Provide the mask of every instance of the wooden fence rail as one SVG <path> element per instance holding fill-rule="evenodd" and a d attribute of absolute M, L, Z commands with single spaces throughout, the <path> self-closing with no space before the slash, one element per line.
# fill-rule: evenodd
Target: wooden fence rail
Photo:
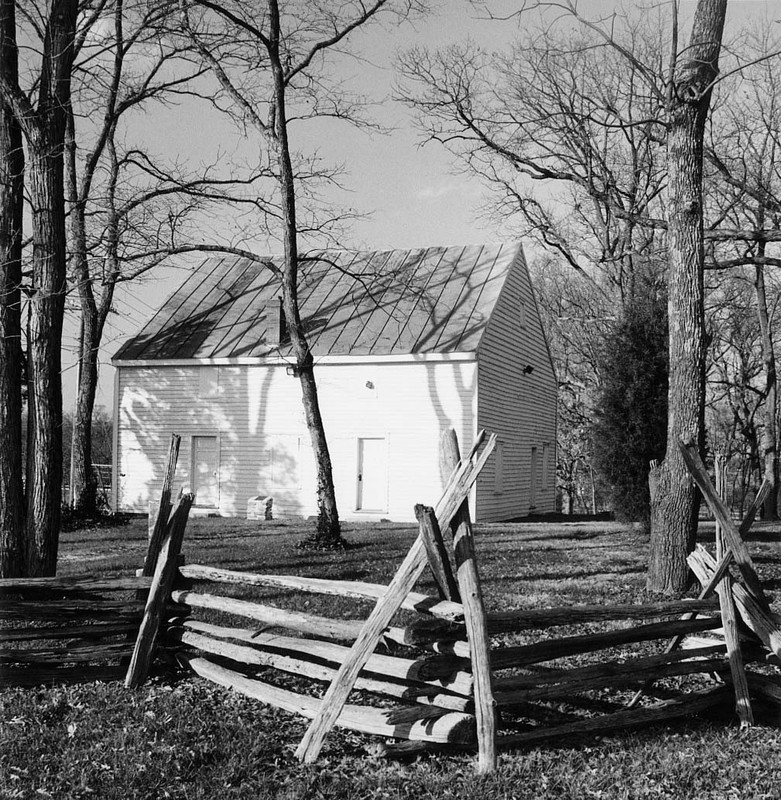
<path fill-rule="evenodd" d="M 130 656 L 133 644 L 127 640 L 137 632 L 151 580 L 143 577 L 125 577 L 114 579 L 57 577 L 53 578 L 0 579 L 0 687 L 81 682 L 87 680 L 116 680 L 123 675 L 122 661 Z"/>
<path fill-rule="evenodd" d="M 435 513 L 422 505 L 415 507 L 421 533 L 390 586 L 279 575 L 249 575 L 197 565 L 182 567 L 182 579 L 199 582 L 236 583 L 375 600 L 377 605 L 367 621 L 337 620 L 273 607 L 253 600 L 229 598 L 198 588 L 175 589 L 171 598 L 195 610 L 242 616 L 261 623 L 259 630 L 187 618 L 169 629 L 170 638 L 189 649 L 183 658 L 197 673 L 314 720 L 296 753 L 304 761 L 314 760 L 331 725 L 344 725 L 394 738 L 393 752 L 470 747 L 479 751 L 478 770 L 489 771 L 495 766 L 495 746 L 517 747 L 571 735 L 606 732 L 695 714 L 734 696 L 733 683 L 722 684 L 724 676 L 743 674 L 747 665 L 779 655 L 778 621 L 771 615 L 742 538 L 753 520 L 753 509 L 740 527 L 730 526 L 723 559 L 702 567 L 704 588 L 698 599 L 631 605 L 586 605 L 544 609 L 515 609 L 488 613 L 472 601 L 480 595 L 473 535 L 465 511 L 467 467 L 475 456 L 476 449 L 457 466 Z M 273 669 L 331 684 L 322 702 L 260 681 L 251 669 Z M 738 673 L 735 636 L 724 599 L 713 593 L 729 573 L 730 563 L 738 566 L 740 582 L 731 582 L 735 613 L 757 634 L 754 641 L 742 641 Z M 354 689 L 383 696 L 400 705 L 384 711 L 380 725 L 374 708 L 345 703 Z M 593 710 L 596 694 L 609 690 L 614 697 L 640 687 L 626 708 L 599 713 Z M 413 592 L 413 585 L 428 561 L 440 596 L 430 597 Z M 781 696 L 773 682 L 751 673 L 746 684 L 768 696 Z M 595 633 L 557 634 L 555 628 L 586 624 L 599 626 Z M 696 675 L 699 683 L 720 675 L 718 684 L 706 689 L 685 689 L 686 678 Z M 654 685 L 670 678 L 685 682 L 672 699 L 668 680 L 659 700 Z M 416 620 L 400 625 L 391 621 L 400 609 L 416 612 Z M 437 735 L 421 735 L 424 721 L 437 719 Z M 455 534 L 451 552 L 445 546 L 439 525 Z M 503 709 L 503 732 L 496 734 L 494 707 Z M 389 731 L 388 723 L 400 719 L 412 726 Z M 563 699 L 571 710 L 564 715 L 554 707 Z M 696 472 L 699 462 L 687 451 L 687 461 Z M 375 651 L 380 640 L 390 652 Z M 514 636 L 524 636 L 523 643 L 511 643 Z M 696 646 L 680 648 L 690 638 Z M 392 652 L 404 644 L 404 654 Z"/>
<path fill-rule="evenodd" d="M 171 652 L 193 674 L 313 720 L 296 753 L 305 762 L 316 758 L 331 727 L 337 725 L 395 740 L 388 751 L 405 754 L 425 749 L 478 750 L 478 771 L 494 769 L 497 748 L 527 746 L 568 736 L 603 733 L 675 719 L 733 700 L 743 725 L 752 722 L 752 698 L 781 705 L 781 684 L 776 676 L 747 669 L 757 662 L 781 667 L 781 625 L 770 609 L 743 538 L 757 509 L 753 508 L 739 527 L 730 521 L 695 451 L 682 445 L 685 459 L 723 531 L 725 547 L 715 557 L 700 547 L 689 560 L 703 587 L 698 599 L 643 604 L 584 605 L 485 612 L 477 564 L 477 542 L 469 518 L 467 498 L 496 441 L 481 434 L 463 462 L 457 459 L 457 444 L 448 436 L 443 445 L 453 472 L 436 507 L 416 506 L 420 533 L 389 585 L 237 571 L 196 564 L 182 565 L 179 554 L 192 497 L 183 494 L 173 508 L 171 489 L 179 441 L 172 437 L 166 480 L 139 578 L 55 578 L 0 581 L 0 686 L 124 676 L 127 687 L 139 687 L 159 654 Z M 366 620 L 343 619 L 271 605 L 263 595 L 267 589 L 374 601 L 374 608 Z M 415 583 L 429 565 L 440 596 L 415 592 Z M 596 627 L 588 633 L 557 630 L 576 624 Z M 240 585 L 242 598 L 220 594 Z M 294 675 L 296 692 L 284 685 Z M 299 688 L 306 679 L 312 691 Z"/>
<path fill-rule="evenodd" d="M 286 575 L 264 575 L 210 567 L 198 564 L 181 566 L 180 573 L 185 578 L 237 584 L 248 586 L 274 586 L 306 593 L 333 595 L 350 598 L 379 600 L 384 594 L 388 586 L 355 581 L 326 579 Z M 464 615 L 462 604 L 411 591 L 402 603 L 401 607 L 413 611 L 422 612 L 441 619 L 454 622 L 463 621 Z"/>
<path fill-rule="evenodd" d="M 718 635 L 697 648 L 647 654 L 627 651 L 627 647 L 657 643 L 661 649 L 671 635 L 696 635 L 721 629 L 717 597 L 698 601 L 675 601 L 645 605 L 588 606 L 509 611 L 501 616 L 503 630 L 517 622 L 521 630 L 535 629 L 551 637 L 523 645 L 492 645 L 490 654 L 494 703 L 506 713 L 522 707 L 524 718 L 551 716 L 550 703 L 564 699 L 577 706 L 579 696 L 587 700 L 591 691 L 627 690 L 663 679 L 725 672 L 729 667 L 726 645 Z M 199 675 L 230 686 L 264 702 L 314 718 L 318 702 L 306 694 L 284 690 L 259 678 L 258 670 L 270 669 L 318 682 L 332 682 L 351 650 L 335 641 L 351 642 L 360 631 L 360 623 L 305 614 L 306 625 L 299 624 L 301 613 L 211 593 L 226 576 L 197 565 L 180 567 L 181 580 L 191 585 L 197 577 L 198 589 L 173 590 L 171 598 L 181 603 L 181 617 L 167 628 L 167 646 L 181 648 L 180 660 Z M 336 724 L 400 740 L 409 737 L 405 752 L 445 745 L 477 748 L 473 675 L 470 660 L 448 653 L 436 654 L 453 642 L 430 642 L 412 657 L 409 645 L 402 647 L 407 656 L 371 652 L 356 679 L 354 689 L 382 696 L 396 704 L 378 714 L 377 709 L 353 704 L 337 717 Z M 576 718 L 563 725 L 522 726 L 514 734 L 506 729 L 496 736 L 497 747 L 512 747 L 569 735 L 615 729 L 685 716 L 724 700 L 724 688 L 711 692 L 681 692 L 678 698 L 657 701 L 649 696 L 649 705 L 637 709 Z M 552 635 L 557 627 L 569 621 L 614 622 L 618 627 L 578 636 Z M 194 617 L 200 611 L 264 621 L 259 627 L 234 627 L 227 623 L 217 624 Z M 391 649 L 414 637 L 406 628 L 388 628 L 386 642 Z M 611 653 L 573 668 L 561 662 L 601 650 Z M 267 582 L 249 574 L 245 585 L 298 586 L 285 577 Z M 333 587 L 307 578 L 300 585 L 314 594 Z M 438 717 L 436 732 L 424 736 L 424 722 Z M 392 727 L 388 722 L 402 713 L 408 726 Z M 746 655 L 746 664 L 762 658 L 760 651 Z M 241 578 L 235 573 L 228 582 L 235 585 Z M 471 717 L 451 717 L 453 712 Z"/>

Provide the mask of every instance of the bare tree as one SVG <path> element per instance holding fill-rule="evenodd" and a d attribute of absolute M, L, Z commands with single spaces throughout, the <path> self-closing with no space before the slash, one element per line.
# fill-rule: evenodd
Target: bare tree
<path fill-rule="evenodd" d="M 56 570 L 61 508 L 62 444 L 61 340 L 66 289 L 66 243 L 63 180 L 63 157 L 78 6 L 77 0 L 53 0 L 40 19 L 42 48 L 31 86 L 23 90 L 18 74 L 4 68 L 0 75 L 0 100 L 21 130 L 27 147 L 25 183 L 31 208 L 32 274 L 29 302 L 28 346 L 29 400 L 28 465 L 26 485 L 26 572 L 31 575 L 53 575 Z M 16 50 L 15 40 L 8 39 L 5 46 Z M 0 459 L 8 458 L 8 453 L 2 452 Z"/>
<path fill-rule="evenodd" d="M 469 169 L 478 171 L 500 188 L 503 210 L 518 211 L 547 246 L 555 248 L 573 268 L 597 280 L 604 291 L 617 290 L 616 300 L 632 292 L 638 263 L 652 263 L 666 251 L 670 329 L 670 380 L 667 454 L 654 481 L 658 488 L 652 501 L 649 588 L 664 592 L 679 592 L 689 581 L 686 556 L 694 541 L 698 499 L 678 452 L 679 439 L 703 442 L 705 347 L 703 331 L 703 294 L 704 240 L 702 182 L 703 137 L 716 78 L 727 0 L 698 1 L 688 46 L 679 47 L 677 2 L 671 3 L 671 24 L 658 8 L 657 24 L 649 26 L 647 13 L 640 24 L 613 14 L 601 21 L 587 18 L 575 0 L 535 3 L 579 24 L 580 36 L 541 33 L 533 42 L 527 39 L 508 56 L 490 57 L 471 48 L 455 48 L 434 55 L 418 51 L 404 59 L 403 67 L 418 91 L 409 90 L 406 97 L 421 110 L 429 135 L 453 148 Z M 569 189 L 569 194 L 555 188 L 553 213 L 529 188 L 535 181 Z M 737 238 L 734 230 L 720 232 L 729 239 Z M 591 244 L 584 264 L 584 242 Z"/>
<path fill-rule="evenodd" d="M 777 60 L 767 58 L 776 44 L 771 35 L 772 25 L 743 32 L 739 45 L 749 65 L 720 84 L 706 142 L 706 157 L 710 172 L 708 199 L 712 208 L 711 218 L 724 225 L 755 232 L 757 238 L 747 243 L 743 240 L 716 243 L 708 249 L 708 266 L 720 270 L 727 269 L 750 270 L 755 294 L 755 312 L 759 326 L 759 343 L 762 355 L 764 382 L 762 390 L 762 445 L 763 477 L 775 487 L 765 500 L 763 514 L 767 520 L 778 517 L 779 467 L 779 448 L 777 380 L 771 301 L 768 297 L 767 269 L 781 265 L 777 246 L 762 239 L 762 232 L 781 226 L 781 162 L 779 158 L 779 131 L 781 127 L 781 87 Z"/>
<path fill-rule="evenodd" d="M 753 270 L 749 268 L 706 274 L 706 278 L 716 278 L 719 284 L 708 293 L 706 316 L 709 324 L 710 354 L 707 381 L 707 397 L 708 443 L 711 451 L 725 455 L 727 472 L 733 476 L 731 499 L 734 507 L 741 510 L 761 483 L 764 471 L 763 456 L 765 393 L 765 371 L 759 321 L 757 317 Z M 771 280 L 768 285 L 769 295 L 777 300 L 777 285 Z"/>
<path fill-rule="evenodd" d="M 623 313 L 663 271 L 664 225 L 664 123 L 659 119 L 655 78 L 592 31 L 560 31 L 553 25 L 524 31 L 506 54 L 486 53 L 473 45 L 455 46 L 434 53 L 418 48 L 403 55 L 401 65 L 406 81 L 401 93 L 419 112 L 420 123 L 430 138 L 447 146 L 467 169 L 487 179 L 497 198 L 491 212 L 503 227 L 534 238 L 568 270 L 556 267 L 551 257 L 536 277 L 557 364 L 560 416 L 557 466 L 565 496 L 573 502 L 577 495 L 576 475 L 593 496 L 589 440 L 601 340 L 620 320 Z M 659 61 L 660 30 L 643 24 L 627 25 L 627 35 L 642 62 Z"/>
<path fill-rule="evenodd" d="M 615 322 L 615 309 L 606 307 L 604 294 L 559 260 L 552 257 L 544 257 L 531 261 L 530 268 L 534 281 L 539 308 L 544 324 L 558 382 L 557 465 L 557 477 L 563 513 L 570 514 L 592 510 L 593 503 L 585 503 L 583 498 L 592 498 L 594 477 L 590 467 L 591 461 L 590 432 L 593 411 L 594 389 L 598 382 L 599 351 L 602 339 Z"/>
<path fill-rule="evenodd" d="M 116 285 L 139 278 L 159 263 L 208 194 L 223 196 L 206 166 L 197 177 L 184 175 L 182 170 L 157 163 L 154 154 L 140 142 L 136 148 L 127 144 L 126 119 L 153 104 L 174 104 L 178 99 L 198 97 L 194 82 L 204 70 L 191 62 L 189 51 L 167 34 L 164 24 L 172 12 L 166 4 L 149 4 L 143 0 L 101 0 L 81 22 L 75 45 L 74 83 L 67 127 L 66 198 L 68 203 L 70 279 L 80 310 L 77 400 L 71 450 L 71 505 L 85 515 L 95 511 L 95 483 L 91 458 L 92 423 L 98 376 L 98 355 L 106 321 L 112 309 Z"/>
<path fill-rule="evenodd" d="M 667 224 L 668 230 L 669 404 L 667 451 L 655 477 L 651 513 L 651 552 L 647 582 L 650 589 L 667 593 L 679 592 L 689 583 L 689 572 L 686 559 L 696 540 L 699 497 L 681 456 L 679 444 L 682 440 L 702 446 L 704 442 L 705 358 L 704 316 L 703 155 L 704 132 L 714 83 L 718 75 L 718 64 L 727 5 L 726 0 L 698 1 L 688 46 L 680 53 L 675 35 L 666 90 L 668 198 Z"/>
<path fill-rule="evenodd" d="M 455 46 L 433 53 L 419 47 L 404 54 L 399 65 L 407 81 L 400 94 L 420 112 L 419 120 L 429 139 L 447 145 L 466 168 L 486 178 L 496 193 L 494 213 L 503 226 L 514 222 L 520 233 L 532 235 L 602 294 L 607 305 L 623 304 L 633 294 L 636 268 L 659 249 L 658 230 L 649 220 L 663 220 L 664 152 L 664 123 L 659 118 L 655 84 L 642 68 L 640 58 L 655 58 L 658 33 L 648 34 L 648 26 L 638 25 L 629 32 L 639 57 L 630 61 L 596 35 L 557 31 L 552 28 L 529 31 L 506 53 L 485 52 L 473 45 Z"/>
<path fill-rule="evenodd" d="M 22 295 L 22 227 L 24 158 L 21 129 L 13 113 L 4 103 L 0 109 L 0 257 L 2 261 L 0 268 L 0 577 L 19 577 L 25 573 L 25 547 L 24 526 L 25 510 L 22 473 L 22 364 L 23 360 L 21 311 Z M 15 4 L 13 0 L 1 0 L 0 5 L 0 70 L 12 85 L 18 82 L 18 64 L 16 37 Z"/>
<path fill-rule="evenodd" d="M 302 199 L 317 180 L 333 182 L 336 174 L 297 153 L 291 139 L 295 123 L 324 116 L 361 123 L 361 103 L 346 93 L 329 73 L 329 59 L 346 48 L 351 33 L 378 19 L 407 16 L 415 0 L 373 0 L 370 4 L 354 0 L 338 4 L 268 0 L 257 9 L 229 1 L 180 0 L 182 26 L 205 64 L 210 67 L 229 105 L 229 112 L 244 125 L 252 128 L 263 144 L 273 194 L 263 200 L 265 217 L 282 243 L 283 254 L 279 275 L 283 311 L 301 388 L 306 421 L 317 466 L 318 526 L 314 546 L 343 547 L 327 442 L 319 405 L 313 358 L 300 315 L 297 296 L 302 236 L 309 232 L 326 233 L 336 220 L 329 215 L 305 214 Z"/>

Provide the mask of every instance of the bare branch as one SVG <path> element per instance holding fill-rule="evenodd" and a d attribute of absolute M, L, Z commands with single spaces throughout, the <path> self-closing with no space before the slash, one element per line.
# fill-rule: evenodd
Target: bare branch
<path fill-rule="evenodd" d="M 248 250 L 228 245 L 212 245 L 204 243 L 202 244 L 182 245 L 155 249 L 137 253 L 126 257 L 127 262 L 157 258 L 161 261 L 166 258 L 177 255 L 196 252 L 209 253 L 220 253 L 238 256 L 262 265 L 279 276 L 280 270 L 268 256 L 262 256 Z"/>
<path fill-rule="evenodd" d="M 388 4 L 390 0 L 374 0 L 373 4 L 367 6 L 362 3 L 360 5 L 362 12 L 350 21 L 346 23 L 340 28 L 335 24 L 333 35 L 314 44 L 300 61 L 286 70 L 285 75 L 285 83 L 290 84 L 293 78 L 308 68 L 317 54 L 335 46 L 344 39 L 352 32 L 366 23 L 380 11 L 384 6 Z"/>
<path fill-rule="evenodd" d="M 262 120 L 254 107 L 232 82 L 218 60 L 200 38 L 191 25 L 188 8 L 189 0 L 179 0 L 180 14 L 183 27 L 193 43 L 201 57 L 209 66 L 223 89 L 230 96 L 232 100 L 252 122 L 257 130 L 273 142 L 273 125 Z"/>

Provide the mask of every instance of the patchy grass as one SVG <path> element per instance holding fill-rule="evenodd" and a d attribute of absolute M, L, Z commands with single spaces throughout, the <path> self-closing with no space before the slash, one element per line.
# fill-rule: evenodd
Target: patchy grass
<path fill-rule="evenodd" d="M 636 733 L 563 742 L 559 745 L 502 754 L 498 771 L 490 777 L 475 776 L 472 756 L 437 755 L 404 764 L 384 761 L 374 738 L 336 729 L 328 738 L 321 759 L 313 768 L 299 765 L 292 754 L 307 722 L 194 678 L 175 682 L 156 679 L 133 693 L 114 683 L 0 692 L 0 798 L 188 798 L 378 798 L 683 798 L 781 798 L 776 766 L 781 760 L 781 731 L 761 725 L 741 734 L 732 722 L 695 720 L 685 725 L 659 726 Z M 647 542 L 643 534 L 616 523 L 532 523 L 478 526 L 480 565 L 489 609 L 591 602 L 629 602 L 650 599 L 643 587 Z M 345 535 L 353 546 L 344 554 L 301 550 L 294 546 L 309 533 L 308 525 L 196 518 L 189 525 L 184 548 L 187 561 L 247 570 L 387 582 L 416 535 L 413 527 L 396 525 L 346 526 Z M 129 574 L 141 564 L 146 547 L 146 519 L 137 518 L 120 525 L 62 533 L 60 574 L 87 575 Z M 781 555 L 777 528 L 759 524 L 749 543 L 762 578 L 771 590 L 781 587 Z M 364 617 L 368 608 L 352 601 L 324 598 L 317 612 Z M 274 601 L 303 604 L 302 598 L 270 590 Z M 701 539 L 712 539 L 712 526 L 704 525 Z"/>

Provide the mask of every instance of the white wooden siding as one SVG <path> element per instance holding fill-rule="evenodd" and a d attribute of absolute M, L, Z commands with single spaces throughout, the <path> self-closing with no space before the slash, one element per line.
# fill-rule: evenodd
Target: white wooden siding
<path fill-rule="evenodd" d="M 151 500 L 156 500 L 165 467 L 171 432 L 182 436 L 175 486 L 189 486 L 192 436 L 219 436 L 220 514 L 243 515 L 250 497 L 273 495 L 275 516 L 316 514 L 315 465 L 304 420 L 299 381 L 287 373 L 285 365 L 243 366 L 211 366 L 119 367 L 117 445 L 116 455 L 119 472 L 117 505 L 121 509 L 145 513 Z M 444 428 L 455 427 L 463 450 L 471 446 L 475 430 L 473 407 L 477 378 L 475 361 L 419 361 L 404 363 L 328 364 L 316 368 L 320 401 L 332 458 L 339 510 L 343 519 L 371 519 L 414 520 L 414 503 L 435 504 L 444 485 L 439 472 L 439 438 Z M 358 438 L 381 437 L 387 441 L 388 500 L 386 513 L 374 514 L 357 510 Z"/>
<path fill-rule="evenodd" d="M 554 467 L 548 468 L 544 485 L 539 464 L 534 509 L 530 508 L 531 489 L 530 485 L 531 449 L 536 446 L 539 457 L 547 444 L 551 466 L 555 464 L 556 416 L 556 381 L 526 265 L 520 252 L 503 287 L 480 344 L 478 358 L 477 426 L 496 433 L 502 442 L 501 491 L 497 491 L 496 459 L 491 457 L 477 483 L 476 516 L 480 521 L 500 521 L 535 513 L 555 512 L 555 492 Z M 523 373 L 527 365 L 533 368 L 530 373 Z"/>

